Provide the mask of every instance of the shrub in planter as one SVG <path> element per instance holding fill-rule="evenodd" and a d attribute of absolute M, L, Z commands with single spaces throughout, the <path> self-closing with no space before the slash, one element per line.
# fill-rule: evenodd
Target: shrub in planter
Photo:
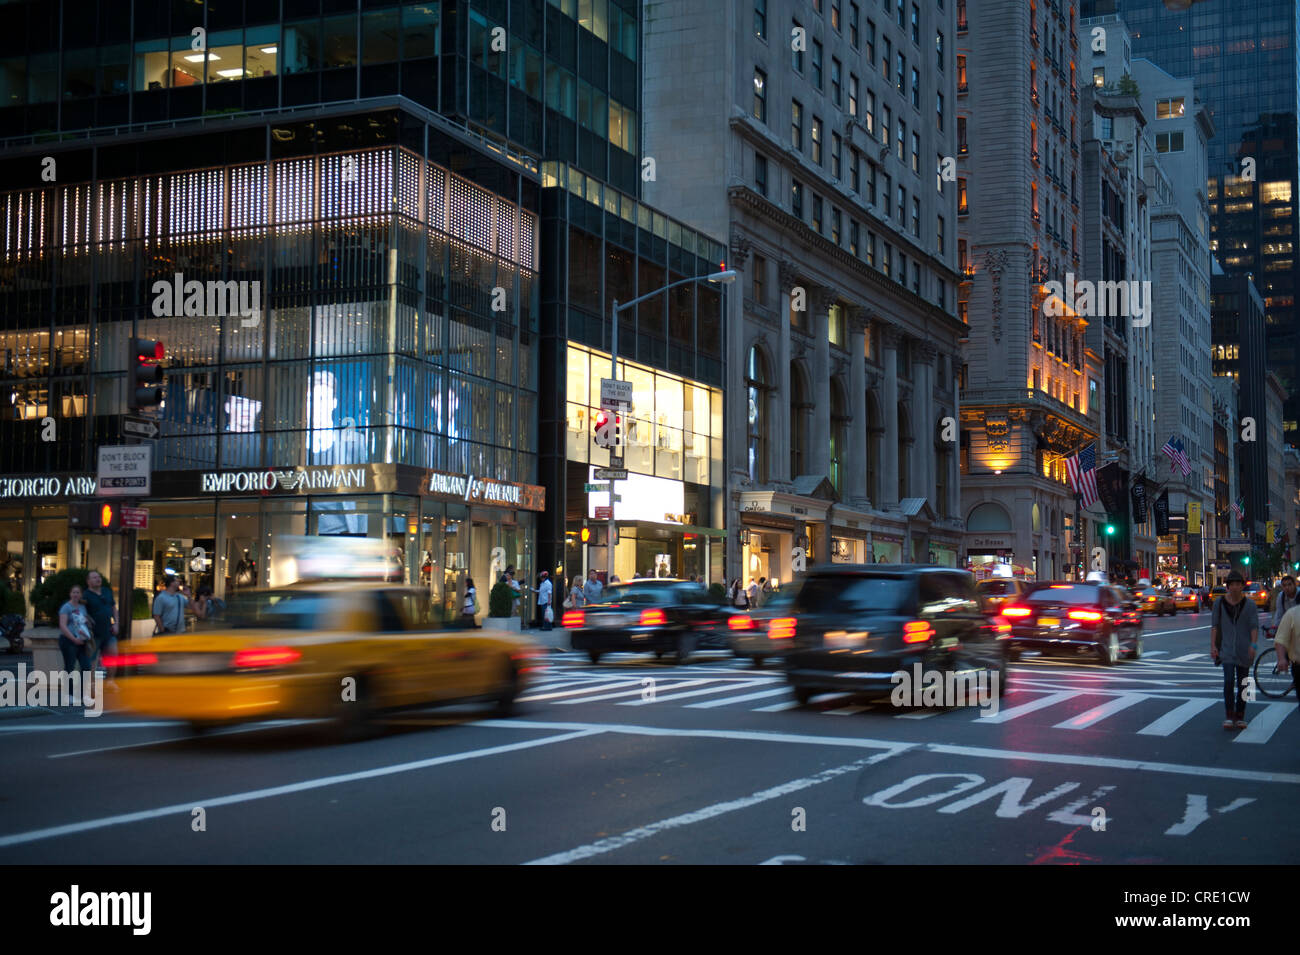
<path fill-rule="evenodd" d="M 134 588 L 132 598 L 132 620 L 146 620 L 151 619 L 151 596 L 148 591 L 140 588 Z"/>
<path fill-rule="evenodd" d="M 10 590 L 5 584 L 0 584 L 0 616 L 8 614 L 15 614 L 26 617 L 26 600 L 21 592 Z"/>
<path fill-rule="evenodd" d="M 715 602 L 720 603 L 725 603 L 726 599 L 726 590 L 722 584 L 716 582 L 711 584 L 708 589 L 709 596 Z"/>
<path fill-rule="evenodd" d="M 70 568 L 55 573 L 37 585 L 32 592 L 32 604 L 37 616 L 49 620 L 57 620 L 60 607 L 67 601 L 72 586 L 77 585 L 82 587 L 84 592 L 89 571 L 83 568 Z"/>
<path fill-rule="evenodd" d="M 493 586 L 489 598 L 489 613 L 490 617 L 504 618 L 513 616 L 514 600 L 516 593 L 511 586 L 503 581 Z"/>

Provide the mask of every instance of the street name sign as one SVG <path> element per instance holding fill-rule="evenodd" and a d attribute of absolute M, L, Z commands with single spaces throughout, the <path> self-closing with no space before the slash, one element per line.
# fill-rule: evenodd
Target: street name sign
<path fill-rule="evenodd" d="M 586 483 L 584 486 L 584 493 L 608 493 L 610 489 L 609 485 L 604 483 Z M 598 472 L 596 477 L 602 477 Z"/>
<path fill-rule="evenodd" d="M 595 468 L 594 475 L 597 480 L 626 480 L 628 477 L 628 470 L 621 468 Z"/>
<path fill-rule="evenodd" d="M 146 438 L 155 438 L 160 432 L 157 422 L 149 418 L 130 416 L 122 416 L 122 431 L 124 435 Z"/>

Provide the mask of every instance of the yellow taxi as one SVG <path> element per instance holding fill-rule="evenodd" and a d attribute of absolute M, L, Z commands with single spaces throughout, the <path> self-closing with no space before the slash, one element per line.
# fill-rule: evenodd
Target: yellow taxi
<path fill-rule="evenodd" d="M 1247 584 L 1245 592 L 1245 596 L 1253 601 L 1259 609 L 1267 609 L 1271 596 L 1271 592 L 1263 582 L 1255 581 Z"/>
<path fill-rule="evenodd" d="M 222 621 L 205 630 L 122 644 L 118 654 L 103 660 L 116 671 L 116 708 L 142 715 L 187 721 L 195 732 L 238 722 L 293 718 L 328 718 L 345 739 L 363 736 L 379 711 L 470 700 L 495 700 L 500 712 L 509 713 L 517 696 L 541 666 L 543 650 L 519 634 L 502 631 L 448 627 L 427 591 L 400 585 L 330 581 L 314 581 L 232 595 Z"/>
<path fill-rule="evenodd" d="M 1198 590 L 1188 587 L 1179 587 L 1174 590 L 1172 596 L 1176 611 L 1187 610 L 1195 612 L 1200 611 L 1201 603 Z"/>

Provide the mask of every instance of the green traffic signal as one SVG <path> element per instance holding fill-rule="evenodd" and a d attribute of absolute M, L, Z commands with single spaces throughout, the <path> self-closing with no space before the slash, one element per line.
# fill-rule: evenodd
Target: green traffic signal
<path fill-rule="evenodd" d="M 1116 526 L 1113 524 L 1107 524 L 1104 529 L 1105 536 L 1114 536 L 1116 532 Z"/>
<path fill-rule="evenodd" d="M 1243 560 L 1244 565 L 1249 566 L 1251 562 L 1251 558 L 1248 554 Z"/>

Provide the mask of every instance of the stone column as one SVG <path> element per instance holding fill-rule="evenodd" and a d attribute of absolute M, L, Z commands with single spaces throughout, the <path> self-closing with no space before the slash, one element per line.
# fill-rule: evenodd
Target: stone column
<path fill-rule="evenodd" d="M 903 337 L 902 328 L 888 323 L 882 323 L 881 339 L 884 380 L 882 400 L 882 411 L 885 421 L 881 466 L 882 494 L 877 506 L 883 508 L 898 505 L 899 462 L 898 457 L 898 408 L 899 392 L 897 372 L 897 353 Z"/>
<path fill-rule="evenodd" d="M 959 483 L 960 479 L 960 441 L 961 437 L 960 392 L 959 376 L 961 371 L 962 357 L 960 351 L 949 354 L 950 372 L 950 383 L 952 391 L 952 413 L 958 425 L 958 440 L 949 459 L 948 490 L 948 513 L 954 519 L 963 518 Z"/>
<path fill-rule="evenodd" d="M 916 399 L 914 403 L 915 429 L 918 440 L 918 452 L 914 456 L 916 467 L 912 484 L 916 489 L 915 495 L 925 497 L 934 508 L 936 455 L 934 444 L 936 423 L 935 419 L 933 394 L 937 349 L 931 342 L 919 342 L 914 349 Z"/>
<path fill-rule="evenodd" d="M 812 376 L 813 409 L 809 434 L 809 473 L 828 477 L 830 469 L 830 436 L 831 394 L 830 381 L 831 374 L 829 332 L 829 310 L 835 303 L 835 295 L 830 289 L 817 288 L 810 296 L 813 313 L 812 330 L 814 337 L 814 352 Z"/>
<path fill-rule="evenodd" d="M 791 448 L 790 443 L 791 426 L 790 417 L 790 405 L 791 393 L 790 366 L 792 358 L 790 312 L 792 289 L 799 284 L 798 275 L 794 265 L 788 262 L 781 262 L 778 269 L 778 279 L 781 291 L 781 312 L 777 319 L 779 328 L 775 375 L 777 385 L 775 413 L 768 416 L 772 425 L 771 442 L 773 458 L 771 473 L 774 482 L 789 484 L 794 477 L 790 473 Z"/>
<path fill-rule="evenodd" d="M 724 396 L 724 458 L 728 472 L 733 476 L 733 484 L 747 479 L 747 401 L 745 385 L 746 343 L 747 338 L 744 312 L 745 274 L 752 245 L 748 237 L 732 234 L 728 267 L 737 271 L 738 275 L 734 283 L 722 286 L 726 301 L 726 350 L 726 392 Z"/>
<path fill-rule="evenodd" d="M 867 309 L 855 306 L 848 310 L 849 327 L 850 367 L 849 385 L 850 393 L 849 410 L 852 417 L 852 423 L 849 429 L 849 446 L 847 450 L 847 479 L 845 483 L 845 497 L 854 504 L 865 505 L 868 499 L 867 478 L 867 452 L 868 434 L 865 361 L 865 335 L 868 322 Z"/>

